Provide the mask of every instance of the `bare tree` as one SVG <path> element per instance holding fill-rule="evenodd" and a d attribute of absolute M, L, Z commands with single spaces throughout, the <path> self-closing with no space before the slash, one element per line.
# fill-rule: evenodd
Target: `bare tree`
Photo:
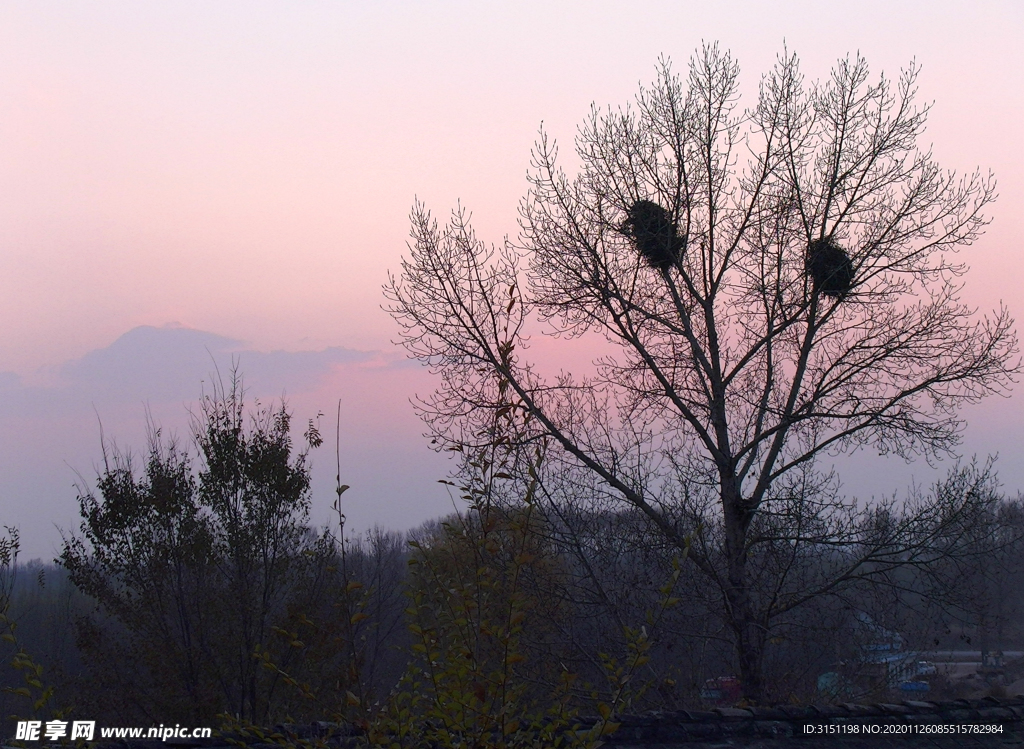
<path fill-rule="evenodd" d="M 959 299 L 964 266 L 953 255 L 977 239 L 987 221 L 983 210 L 996 197 L 992 175 L 947 173 L 917 144 L 930 107 L 915 105 L 917 67 L 872 81 L 861 57 L 839 60 L 829 79 L 806 86 L 795 55 L 783 54 L 761 81 L 758 102 L 738 110 L 738 65 L 715 45 L 697 52 L 684 81 L 665 61 L 652 88 L 641 88 L 634 107 L 592 112 L 576 137 L 579 173 L 572 179 L 557 166 L 557 146 L 542 132 L 534 152 L 530 190 L 521 206 L 521 240 L 494 249 L 477 240 L 461 209 L 443 230 L 421 204 L 413 209 L 410 256 L 385 288 L 408 351 L 434 367 L 442 384 L 420 407 L 442 447 L 487 442 L 486 426 L 497 409 L 517 408 L 530 415 L 531 438 L 549 440 L 548 468 L 564 477 L 579 469 L 594 476 L 598 493 L 641 511 L 665 541 L 690 551 L 689 559 L 719 589 L 747 699 L 761 699 L 763 655 L 775 598 L 764 590 L 757 543 L 823 542 L 841 530 L 875 539 L 890 563 L 906 558 L 898 544 L 918 544 L 918 561 L 936 534 L 890 534 L 914 516 L 944 522 L 969 510 L 972 492 L 920 507 L 896 520 L 882 508 L 858 526 L 814 469 L 815 457 L 867 447 L 906 459 L 950 453 L 958 443 L 959 407 L 1008 388 L 1019 365 L 1012 319 L 1004 306 L 981 318 Z M 615 352 L 598 360 L 593 376 L 544 378 L 521 354 L 534 322 L 552 336 L 602 335 Z M 852 556 L 837 578 L 847 580 L 871 568 L 874 552 Z"/>

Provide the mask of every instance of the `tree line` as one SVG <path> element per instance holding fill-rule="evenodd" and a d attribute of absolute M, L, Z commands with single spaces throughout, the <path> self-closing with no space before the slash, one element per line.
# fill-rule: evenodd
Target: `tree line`
<path fill-rule="evenodd" d="M 705 683 L 737 672 L 727 613 L 718 592 L 672 543 L 658 542 L 651 520 L 642 512 L 550 503 L 542 450 L 534 451 L 527 485 L 516 482 L 513 463 L 523 457 L 512 441 L 495 439 L 487 450 L 466 452 L 461 476 L 451 485 L 464 510 L 405 534 L 379 530 L 343 541 L 341 528 L 313 528 L 309 522 L 310 449 L 323 439 L 311 421 L 298 447 L 292 441 L 292 417 L 284 406 L 247 410 L 239 382 L 204 401 L 189 450 L 154 431 L 145 461 L 108 452 L 93 489 L 81 489 L 81 529 L 66 536 L 58 566 L 14 565 L 17 538 L 7 539 L 1 606 L 13 624 L 3 663 L 21 666 L 6 669 L 4 708 L 17 715 L 67 711 L 117 724 L 169 723 L 247 727 L 338 718 L 371 736 L 422 736 L 427 726 L 442 725 L 449 737 L 474 731 L 500 734 L 568 724 L 581 713 L 620 712 L 707 706 Z M 902 502 L 881 502 L 853 514 L 848 544 L 799 544 L 766 530 L 758 550 L 758 595 L 790 602 L 766 622 L 765 701 L 820 701 L 841 695 L 820 693 L 816 678 L 846 662 L 847 698 L 878 696 L 894 684 L 870 686 L 855 677 L 874 636 L 863 620 L 903 636 L 906 651 L 1023 644 L 1022 504 L 1000 495 L 990 466 L 962 465 L 929 490 Z M 907 528 L 930 541 L 916 546 L 905 543 Z M 841 584 L 821 585 L 862 567 Z"/>

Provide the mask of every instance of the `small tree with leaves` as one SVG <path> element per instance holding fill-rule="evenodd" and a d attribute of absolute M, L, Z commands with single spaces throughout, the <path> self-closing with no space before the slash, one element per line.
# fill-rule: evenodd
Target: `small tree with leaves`
<path fill-rule="evenodd" d="M 285 407 L 246 409 L 241 381 L 234 376 L 230 386 L 204 398 L 193 425 L 197 456 L 154 430 L 145 464 L 140 472 L 129 454 L 107 451 L 95 490 L 82 488 L 79 498 L 82 521 L 79 535 L 66 537 L 60 561 L 78 587 L 97 601 L 98 614 L 80 623 L 79 640 L 89 659 L 108 713 L 165 721 L 172 718 L 199 724 L 223 713 L 259 723 L 307 708 L 288 685 L 315 674 L 327 685 L 344 686 L 326 670 L 339 658 L 331 641 L 336 629 L 324 617 L 336 615 L 328 603 L 340 582 L 332 567 L 336 547 L 328 536 L 315 533 L 308 525 L 310 473 L 307 449 L 296 450 L 291 437 L 291 416 Z M 318 434 L 312 429 L 306 434 L 310 445 L 317 444 Z"/>

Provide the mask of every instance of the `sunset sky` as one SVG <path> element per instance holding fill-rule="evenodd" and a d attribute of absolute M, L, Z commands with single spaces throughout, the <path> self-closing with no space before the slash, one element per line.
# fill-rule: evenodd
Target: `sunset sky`
<path fill-rule="evenodd" d="M 661 54 L 682 66 L 702 41 L 717 41 L 739 60 L 745 105 L 784 44 L 799 54 L 808 79 L 826 76 L 835 58 L 860 51 L 875 70 L 894 76 L 913 59 L 921 66 L 920 102 L 935 102 L 924 141 L 945 169 L 994 171 L 1000 191 L 986 236 L 960 256 L 971 265 L 964 298 L 984 311 L 1004 300 L 1019 319 L 1024 315 L 1024 160 L 1021 147 L 1024 90 L 1024 3 L 1008 2 L 479 2 L 31 2 L 0 3 L 0 523 L 21 527 L 26 557 L 50 558 L 76 521 L 74 482 L 92 480 L 100 456 L 100 431 L 126 449 L 144 447 L 146 406 L 165 429 L 187 435 L 188 411 L 212 370 L 240 357 L 254 396 L 273 398 L 285 393 L 301 421 L 343 408 L 343 480 L 353 486 L 349 514 L 358 529 L 377 523 L 403 529 L 452 507 L 439 485 L 447 464 L 427 450 L 408 399 L 430 390 L 430 378 L 391 344 L 397 329 L 382 309 L 381 287 L 405 250 L 409 209 L 417 196 L 442 218 L 461 201 L 488 242 L 514 234 L 532 145 L 541 125 L 568 148 L 591 104 L 622 106 L 653 78 Z M 1000 452 L 999 472 L 1009 493 L 1024 489 L 1024 394 L 966 411 L 965 454 Z M 890 493 L 936 476 L 926 464 L 907 467 L 859 455 L 844 484 L 857 494 Z M 334 454 L 325 449 L 313 459 L 318 475 L 315 520 L 326 521 Z"/>

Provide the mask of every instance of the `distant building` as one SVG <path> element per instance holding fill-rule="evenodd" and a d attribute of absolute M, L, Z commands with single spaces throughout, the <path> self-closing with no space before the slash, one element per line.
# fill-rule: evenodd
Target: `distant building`
<path fill-rule="evenodd" d="M 833 698 L 854 698 L 899 689 L 906 691 L 928 691 L 928 682 L 919 680 L 920 676 L 934 673 L 935 669 L 920 659 L 920 653 L 906 649 L 906 640 L 900 633 L 880 625 L 866 612 L 858 611 L 853 614 L 853 651 L 850 658 L 837 664 L 835 670 L 824 673 L 818 679 L 818 690 Z"/>

